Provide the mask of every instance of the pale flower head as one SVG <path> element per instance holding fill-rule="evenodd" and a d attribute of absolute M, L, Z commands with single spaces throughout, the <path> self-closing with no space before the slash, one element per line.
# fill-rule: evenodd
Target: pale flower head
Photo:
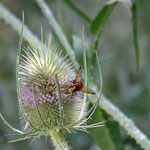
<path fill-rule="evenodd" d="M 76 123 L 76 122 L 80 120 L 84 113 L 84 109 L 83 108 L 84 104 L 83 97 L 83 93 L 79 92 L 68 92 L 69 88 L 73 87 L 73 80 L 75 80 L 76 74 L 74 67 L 68 58 L 61 53 L 63 52 L 59 50 L 56 45 L 51 46 L 51 38 L 49 38 L 48 45 L 44 44 L 41 48 L 38 42 L 35 46 L 30 39 L 28 49 L 24 49 L 24 54 L 22 54 L 21 61 L 19 66 L 20 70 L 19 72 L 20 80 L 20 91 L 21 99 L 24 111 L 26 116 L 24 129 L 30 131 L 34 127 L 38 129 L 43 129 L 43 134 L 47 134 L 48 130 L 52 128 L 63 128 L 69 130 L 71 130 L 76 127 L 72 125 Z M 55 75 L 57 74 L 59 82 L 62 100 L 63 106 L 63 126 L 61 126 L 60 116 L 59 97 L 58 92 L 55 81 Z M 38 106 L 38 112 L 36 111 Z"/>

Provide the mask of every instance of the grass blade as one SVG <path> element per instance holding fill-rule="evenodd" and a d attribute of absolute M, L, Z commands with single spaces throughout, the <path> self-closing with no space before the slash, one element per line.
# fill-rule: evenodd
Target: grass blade
<path fill-rule="evenodd" d="M 139 67 L 139 50 L 138 39 L 137 24 L 137 10 L 136 3 L 133 1 L 131 10 L 132 12 L 131 22 L 132 24 L 133 37 L 133 41 L 135 50 L 136 60 L 136 68 L 138 71 Z"/>

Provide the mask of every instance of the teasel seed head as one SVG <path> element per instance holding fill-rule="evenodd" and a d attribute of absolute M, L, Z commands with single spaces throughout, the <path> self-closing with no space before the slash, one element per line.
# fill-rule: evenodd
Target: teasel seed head
<path fill-rule="evenodd" d="M 38 43 L 35 46 L 30 38 L 28 41 L 29 45 L 27 49 L 23 49 L 24 53 L 21 57 L 19 68 L 20 86 L 20 95 L 22 103 L 23 108 L 26 116 L 25 121 L 24 129 L 27 131 L 31 131 L 34 127 L 39 130 L 42 129 L 42 134 L 48 134 L 49 130 L 53 128 L 71 130 L 75 128 L 73 124 L 80 120 L 84 113 L 83 104 L 84 106 L 83 95 L 81 92 L 68 92 L 68 89 L 73 86 L 73 81 L 75 78 L 76 74 L 74 70 L 74 67 L 66 55 L 65 57 L 58 48 L 56 44 L 52 46 L 51 43 L 51 39 L 49 36 L 48 44 L 42 44 L 42 48 Z M 57 75 L 59 83 L 63 107 L 63 120 L 61 120 L 60 116 L 60 112 L 59 95 L 58 90 L 56 86 L 55 77 Z M 63 121 L 63 125 L 62 124 Z"/>
<path fill-rule="evenodd" d="M 12 143 L 22 141 L 31 138 L 36 138 L 42 135 L 50 136 L 56 150 L 69 150 L 71 149 L 66 140 L 64 136 L 64 131 L 80 130 L 84 131 L 88 128 L 93 128 L 103 126 L 104 121 L 89 125 L 86 125 L 86 122 L 91 118 L 95 111 L 99 103 L 101 96 L 102 92 L 102 77 L 97 50 L 96 53 L 96 58 L 99 70 L 100 82 L 101 80 L 100 86 L 99 95 L 97 100 L 89 110 L 85 114 L 85 103 L 87 98 L 86 93 L 91 94 L 95 94 L 95 92 L 83 89 L 83 82 L 79 80 L 80 67 L 76 75 L 74 71 L 74 67 L 68 57 L 63 55 L 59 50 L 56 44 L 54 45 L 51 44 L 51 37 L 49 36 L 48 44 L 43 44 L 43 32 L 41 29 L 41 42 L 35 42 L 35 37 L 33 42 L 32 38 L 28 38 L 29 47 L 25 49 L 21 56 L 22 45 L 24 28 L 24 13 L 22 13 L 22 27 L 18 47 L 16 63 L 16 80 L 17 94 L 19 106 L 22 122 L 24 122 L 23 129 L 25 131 L 21 131 L 11 126 L 4 118 L 0 113 L 0 117 L 7 126 L 18 134 L 12 134 L 14 135 L 25 136 L 14 140 L 8 141 L 8 143 Z M 86 55 L 85 47 L 84 34 L 83 35 L 83 54 L 84 68 L 85 86 L 87 86 L 87 82 Z M 84 92 L 84 95 L 80 92 Z"/>

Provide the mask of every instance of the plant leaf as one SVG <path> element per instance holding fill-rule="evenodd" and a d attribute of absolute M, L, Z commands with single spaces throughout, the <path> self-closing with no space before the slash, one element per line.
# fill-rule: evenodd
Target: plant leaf
<path fill-rule="evenodd" d="M 105 111 L 101 110 L 104 118 L 106 119 L 104 120 L 108 120 L 106 123 L 107 128 L 109 132 L 109 136 L 110 135 L 112 140 L 114 143 L 117 150 L 124 150 L 124 147 L 122 139 L 120 133 L 119 127 L 119 123 L 113 120 L 111 120 L 111 116 L 106 113 Z"/>
<path fill-rule="evenodd" d="M 87 130 L 91 133 L 90 134 L 94 140 L 97 145 L 102 149 L 100 150 L 116 150 L 115 146 L 109 134 L 109 132 L 106 125 L 102 126 L 104 127 L 96 128 L 92 128 Z M 98 122 L 104 121 L 103 115 L 99 107 L 98 107 L 93 115 L 91 120 L 88 123 L 88 124 L 92 124 Z M 90 107 L 92 107 L 92 105 L 90 102 Z"/>
<path fill-rule="evenodd" d="M 92 68 L 89 66 L 92 66 L 90 65 L 95 66 L 95 60 L 94 62 L 95 56 L 95 52 L 94 54 L 95 49 L 97 49 L 98 44 L 98 40 L 101 34 L 101 32 L 105 23 L 110 15 L 114 7 L 116 6 L 117 2 L 113 2 L 115 3 L 107 4 L 105 5 L 92 22 L 90 28 L 91 33 L 95 34 L 94 35 L 94 39 L 93 42 L 91 46 L 91 49 L 89 57 L 90 57 L 88 65 L 89 68 Z M 89 69 L 88 75 L 89 74 L 91 77 L 90 72 L 91 72 L 93 71 Z M 93 65 L 92 64 L 93 62 Z"/>
<path fill-rule="evenodd" d="M 133 1 L 132 4 L 132 9 L 131 7 L 132 14 L 131 21 L 132 25 L 133 37 L 133 41 L 135 50 L 136 60 L 136 68 L 138 71 L 139 67 L 139 50 L 138 39 L 137 24 L 137 9 L 135 1 Z"/>
<path fill-rule="evenodd" d="M 98 14 L 92 22 L 90 28 L 91 32 L 96 36 L 96 35 L 100 34 L 101 31 L 104 24 L 107 20 L 113 9 L 117 3 L 117 2 L 114 3 L 105 5 L 103 8 Z"/>
<path fill-rule="evenodd" d="M 72 0 L 60 0 L 63 2 L 69 7 L 77 14 L 83 19 L 87 22 L 90 23 L 91 21 L 91 19 L 85 14 L 83 13 L 85 12 L 83 12 L 74 5 L 71 1 Z"/>

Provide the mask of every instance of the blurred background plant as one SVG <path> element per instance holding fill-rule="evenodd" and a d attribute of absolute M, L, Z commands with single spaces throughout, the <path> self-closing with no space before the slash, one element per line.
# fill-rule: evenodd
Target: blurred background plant
<path fill-rule="evenodd" d="M 135 123 L 147 137 L 150 137 L 149 125 L 150 119 L 150 103 L 149 99 L 150 95 L 150 68 L 149 70 L 150 52 L 148 49 L 149 45 L 149 21 L 150 6 L 148 1 L 145 0 L 131 1 L 136 2 L 138 10 L 137 14 L 138 18 L 138 37 L 140 53 L 139 57 L 140 61 L 139 69 L 137 72 L 138 62 L 138 56 L 136 61 L 135 55 L 139 52 L 134 50 L 134 44 L 136 47 L 136 29 L 135 31 L 135 40 L 133 43 L 133 34 L 132 26 L 136 27 L 135 6 L 131 11 L 135 14 L 130 14 L 129 7 L 125 7 L 124 3 L 115 3 L 107 9 L 105 5 L 107 1 L 90 0 L 82 1 L 78 0 L 74 1 L 64 0 L 47 0 L 47 4 L 51 9 L 55 17 L 66 36 L 71 46 L 75 52 L 77 61 L 82 65 L 83 60 L 82 49 L 82 37 L 81 33 L 83 24 L 85 27 L 85 34 L 86 46 L 88 58 L 92 57 L 91 49 L 97 49 L 99 53 L 103 76 L 103 94 L 125 114 L 135 122 Z M 7 18 L 5 19 L 0 19 L 0 111 L 11 124 L 17 128 L 20 128 L 20 125 L 17 104 L 15 73 L 17 47 L 19 36 L 6 22 Z M 66 135 L 69 142 L 73 149 L 80 150 L 97 150 L 101 148 L 103 150 L 141 150 L 142 148 L 137 144 L 135 140 L 128 135 L 124 128 L 123 128 L 110 116 L 104 111 L 98 108 L 91 121 L 92 122 L 103 120 L 108 120 L 105 126 L 97 129 L 90 129 L 89 134 L 81 132 L 77 132 L 77 134 L 68 134 Z M 25 23 L 31 30 L 35 34 L 40 38 L 40 28 L 43 27 L 45 38 L 47 40 L 49 32 L 53 34 L 54 40 L 58 43 L 61 48 L 66 49 L 55 32 L 54 28 L 50 26 L 45 16 L 34 0 L 27 1 L 25 0 L 2 0 L 1 3 L 11 11 L 16 17 L 21 18 L 21 13 L 23 9 L 25 13 Z M 44 136 L 30 144 L 30 141 L 26 141 L 12 144 L 7 144 L 8 139 L 9 140 L 13 138 L 10 136 L 4 136 L 12 132 L 6 127 L 0 119 L 0 150 L 19 150 L 50 149 L 50 143 L 45 141 Z M 92 61 L 88 61 L 88 65 L 94 67 L 88 67 L 88 84 L 90 88 L 93 88 L 92 82 L 97 83 L 97 72 Z M 102 26 L 102 30 L 99 29 L 100 24 L 96 20 L 92 27 L 91 23 L 97 16 L 106 23 Z M 103 17 L 105 13 L 106 18 L 100 18 L 99 12 L 102 12 L 103 9 Z M 90 69 L 94 69 L 93 73 L 90 73 Z M 1 11 L 0 16 L 3 15 Z M 134 20 L 131 20 L 132 16 Z"/>

